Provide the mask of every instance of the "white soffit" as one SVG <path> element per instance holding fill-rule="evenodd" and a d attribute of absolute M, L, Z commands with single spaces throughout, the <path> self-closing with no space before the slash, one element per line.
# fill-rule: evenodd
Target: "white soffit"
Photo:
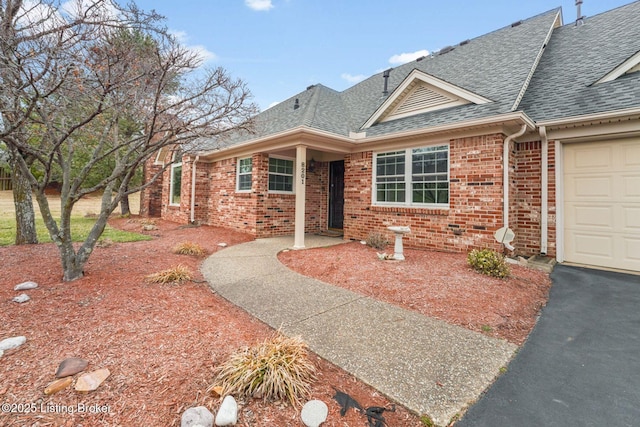
<path fill-rule="evenodd" d="M 491 101 L 483 97 L 418 70 L 413 70 L 389 97 L 368 120 L 362 128 L 367 128 L 377 123 L 393 120 L 418 114 L 464 104 L 483 104 Z"/>
<path fill-rule="evenodd" d="M 617 67 L 595 82 L 595 84 L 603 83 L 612 81 L 623 75 L 632 73 L 640 71 L 640 50 L 637 53 L 633 55 Z"/>

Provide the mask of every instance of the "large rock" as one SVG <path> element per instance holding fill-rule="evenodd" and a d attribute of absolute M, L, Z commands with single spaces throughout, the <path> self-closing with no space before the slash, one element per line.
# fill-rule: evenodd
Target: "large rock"
<path fill-rule="evenodd" d="M 88 362 L 82 359 L 73 357 L 75 358 L 68 358 L 62 361 L 59 366 L 55 374 L 56 378 L 61 378 L 74 375 L 78 373 L 83 371 L 87 366 Z"/>
<path fill-rule="evenodd" d="M 318 427 L 326 420 L 328 413 L 328 409 L 327 405 L 323 402 L 319 400 L 311 400 L 304 405 L 301 412 L 301 418 L 306 427 Z"/>
<path fill-rule="evenodd" d="M 214 422 L 214 416 L 205 406 L 200 406 L 187 409 L 183 414 L 181 420 L 181 427 L 195 427 L 199 426 L 206 427 L 212 427 Z"/>
<path fill-rule="evenodd" d="M 238 406 L 236 400 L 231 396 L 226 396 L 223 401 L 219 409 L 215 419 L 215 426 L 225 426 L 234 425 L 237 423 L 238 413 Z"/>
<path fill-rule="evenodd" d="M 0 342 L 0 350 L 4 351 L 16 348 L 20 346 L 26 342 L 26 337 L 22 336 L 16 336 L 18 337 L 13 337 L 5 339 L 1 341 Z"/>
<path fill-rule="evenodd" d="M 16 291 L 27 290 L 38 288 L 38 284 L 35 282 L 31 281 L 27 281 L 19 284 L 14 287 L 15 292 Z"/>
<path fill-rule="evenodd" d="M 96 390 L 105 379 L 110 375 L 110 371 L 105 368 L 88 373 L 84 374 L 78 378 L 75 386 L 75 390 L 81 392 L 88 392 Z"/>
<path fill-rule="evenodd" d="M 23 293 L 13 298 L 13 301 L 17 303 L 23 303 L 28 301 L 31 299 L 27 294 Z"/>
<path fill-rule="evenodd" d="M 73 377 L 70 376 L 65 378 L 59 379 L 52 382 L 46 387 L 44 391 L 45 395 L 49 395 L 54 394 L 68 387 L 73 381 Z"/>

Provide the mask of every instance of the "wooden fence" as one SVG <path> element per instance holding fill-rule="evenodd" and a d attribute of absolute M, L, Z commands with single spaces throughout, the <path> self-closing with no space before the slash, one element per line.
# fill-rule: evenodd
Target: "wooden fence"
<path fill-rule="evenodd" d="M 11 190 L 12 190 L 12 183 L 11 179 L 10 172 L 4 169 L 0 168 L 0 191 Z"/>

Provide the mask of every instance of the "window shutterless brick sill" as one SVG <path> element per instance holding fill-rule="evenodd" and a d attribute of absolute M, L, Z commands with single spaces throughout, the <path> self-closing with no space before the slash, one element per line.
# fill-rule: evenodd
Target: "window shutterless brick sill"
<path fill-rule="evenodd" d="M 408 207 L 386 206 L 377 206 L 373 205 L 369 207 L 369 211 L 376 212 L 393 213 L 412 214 L 429 215 L 448 216 L 450 211 L 447 209 L 430 208 Z"/>
<path fill-rule="evenodd" d="M 269 192 L 267 197 L 270 198 L 274 198 L 291 199 L 295 199 L 295 194 L 289 193 L 273 193 Z"/>

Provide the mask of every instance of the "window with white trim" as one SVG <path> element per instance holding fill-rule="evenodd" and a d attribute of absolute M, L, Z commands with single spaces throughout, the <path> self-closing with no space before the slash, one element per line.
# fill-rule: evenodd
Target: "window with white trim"
<path fill-rule="evenodd" d="M 170 205 L 180 205 L 181 197 L 181 190 L 182 168 L 182 153 L 178 151 L 174 154 L 173 159 L 180 159 L 177 163 L 172 164 L 170 170 Z"/>
<path fill-rule="evenodd" d="M 293 160 L 277 157 L 269 157 L 268 186 L 269 191 L 291 193 L 293 192 L 293 186 L 294 164 Z"/>
<path fill-rule="evenodd" d="M 379 153 L 375 153 L 373 204 L 387 205 L 449 207 L 449 145 L 440 145 Z"/>
<path fill-rule="evenodd" d="M 252 187 L 252 157 L 238 159 L 237 168 L 237 191 L 250 191 Z"/>

